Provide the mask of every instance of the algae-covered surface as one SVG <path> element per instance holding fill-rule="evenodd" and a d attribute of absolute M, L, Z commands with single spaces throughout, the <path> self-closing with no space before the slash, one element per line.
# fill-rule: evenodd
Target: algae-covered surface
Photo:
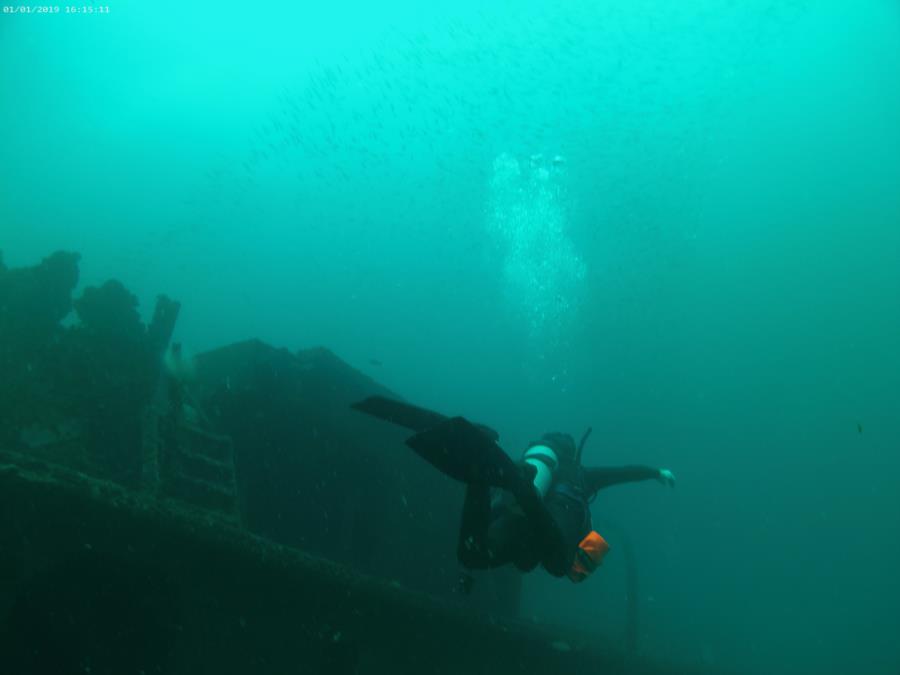
<path fill-rule="evenodd" d="M 444 602 L 247 533 L 221 517 L 174 500 L 147 497 L 115 484 L 10 452 L 0 452 L 0 534 L 3 583 L 0 610 L 6 617 L 4 651 L 14 672 L 97 673 L 545 673 L 549 672 L 652 673 L 670 672 L 626 659 L 622 652 L 591 635 L 567 635 L 515 621 L 497 622 L 457 604 Z"/>

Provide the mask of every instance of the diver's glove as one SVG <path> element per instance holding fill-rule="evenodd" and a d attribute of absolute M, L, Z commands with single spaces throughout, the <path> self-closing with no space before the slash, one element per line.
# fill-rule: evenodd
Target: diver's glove
<path fill-rule="evenodd" d="M 658 475 L 656 479 L 662 484 L 671 487 L 675 487 L 675 479 L 674 475 L 670 470 L 666 469 L 658 469 Z"/>

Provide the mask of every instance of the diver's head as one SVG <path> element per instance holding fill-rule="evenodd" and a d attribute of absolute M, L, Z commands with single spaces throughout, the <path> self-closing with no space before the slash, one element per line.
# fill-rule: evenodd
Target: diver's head
<path fill-rule="evenodd" d="M 561 463 L 574 463 L 577 459 L 577 449 L 574 439 L 570 434 L 559 432 L 550 432 L 544 434 L 541 440 L 542 443 L 553 449 Z"/>

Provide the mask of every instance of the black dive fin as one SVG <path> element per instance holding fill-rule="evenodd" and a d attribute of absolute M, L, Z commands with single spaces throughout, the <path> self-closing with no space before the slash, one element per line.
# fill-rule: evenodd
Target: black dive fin
<path fill-rule="evenodd" d="M 446 416 L 423 408 L 381 396 L 370 396 L 362 401 L 352 404 L 352 408 L 383 420 L 417 432 L 420 432 L 435 426 L 448 419 Z"/>
<path fill-rule="evenodd" d="M 362 401 L 352 404 L 352 408 L 383 420 L 417 432 L 422 432 L 434 427 L 448 419 L 448 417 L 436 412 L 403 402 L 381 396 L 370 396 Z M 493 441 L 499 441 L 499 434 L 489 427 L 479 424 L 473 424 Z"/>
<path fill-rule="evenodd" d="M 461 417 L 454 417 L 409 438 L 406 442 L 416 453 L 445 474 L 459 481 L 469 484 L 483 484 L 519 492 L 523 481 L 521 471 L 508 455 L 478 427 Z"/>

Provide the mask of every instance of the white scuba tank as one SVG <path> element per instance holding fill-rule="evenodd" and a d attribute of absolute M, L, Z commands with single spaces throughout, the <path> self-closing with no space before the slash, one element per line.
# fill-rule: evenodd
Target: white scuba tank
<path fill-rule="evenodd" d="M 535 488 L 543 499 L 553 482 L 554 476 L 559 465 L 558 457 L 554 451 L 548 446 L 539 444 L 531 447 L 525 452 L 524 459 L 525 463 L 534 467 L 536 471 L 533 481 Z"/>

